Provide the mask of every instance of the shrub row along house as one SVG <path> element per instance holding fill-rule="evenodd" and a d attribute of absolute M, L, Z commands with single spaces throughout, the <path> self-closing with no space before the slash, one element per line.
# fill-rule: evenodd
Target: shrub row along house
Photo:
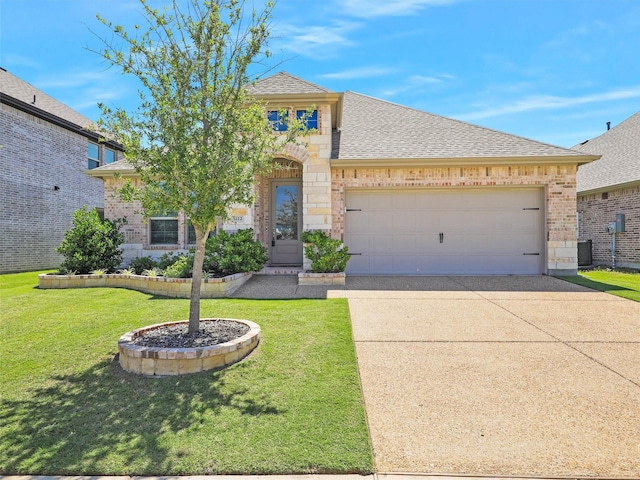
<path fill-rule="evenodd" d="M 346 272 L 352 274 L 573 274 L 577 269 L 576 173 L 578 166 L 599 159 L 599 154 L 562 148 L 457 121 L 349 91 L 340 94 L 282 72 L 252 84 L 251 93 L 267 102 L 268 115 L 276 130 L 283 128 L 277 118 L 285 108 L 289 115 L 303 116 L 310 107 L 313 111 L 306 121 L 315 131 L 306 138 L 306 147 L 287 145 L 273 159 L 286 167 L 256 180 L 256 204 L 234 207 L 230 222 L 219 226 L 227 231 L 253 227 L 259 240 L 269 249 L 270 265 L 303 265 L 303 248 L 300 236 L 304 230 L 324 230 L 347 245 L 352 256 Z M 114 192 L 124 178 L 136 176 L 132 168 L 123 159 L 88 171 L 90 176 L 105 181 L 104 209 L 107 219 L 127 217 L 125 253 L 128 257 L 152 255 L 189 248 L 194 239 L 188 219 L 180 212 L 144 220 L 137 205 L 123 202 Z"/>
<path fill-rule="evenodd" d="M 103 182 L 85 174 L 86 170 L 114 162 L 122 157 L 121 149 L 116 144 L 99 142 L 99 137 L 88 129 L 92 121 L 3 69 L 0 69 L 0 272 L 23 271 L 57 267 L 63 258 L 54 251 L 72 224 L 72 213 L 83 206 L 103 209 Z"/>
<path fill-rule="evenodd" d="M 616 266 L 640 269 L 640 111 L 598 137 L 573 147 L 573 149 L 589 154 L 603 155 L 598 161 L 579 167 L 577 181 L 579 224 L 579 239 L 592 242 L 592 263 L 610 265 L 612 261 L 611 248 L 614 234 L 606 232 L 606 226 L 616 220 L 616 216 L 624 215 L 624 231 L 616 233 Z"/>

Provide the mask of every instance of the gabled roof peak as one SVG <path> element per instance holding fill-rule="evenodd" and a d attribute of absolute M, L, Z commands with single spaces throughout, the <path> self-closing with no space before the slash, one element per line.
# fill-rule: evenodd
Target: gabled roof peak
<path fill-rule="evenodd" d="M 282 71 L 270 76 L 259 80 L 249 86 L 248 89 L 251 94 L 259 96 L 266 95 L 275 95 L 288 94 L 292 95 L 299 94 L 318 94 L 335 93 L 325 88 L 290 74 L 286 71 Z"/>

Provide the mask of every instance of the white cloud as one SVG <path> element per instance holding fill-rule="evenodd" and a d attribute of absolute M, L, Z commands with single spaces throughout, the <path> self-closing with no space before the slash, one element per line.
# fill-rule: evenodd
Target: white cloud
<path fill-rule="evenodd" d="M 375 67 L 361 67 L 327 74 L 319 75 L 320 78 L 331 79 L 338 79 L 342 80 L 347 79 L 349 80 L 354 79 L 378 77 L 388 75 L 397 72 L 397 70 L 393 68 Z"/>
<path fill-rule="evenodd" d="M 347 34 L 361 27 L 361 24 L 350 22 L 334 22 L 334 24 L 326 26 L 309 26 L 301 27 L 289 24 L 280 24 L 275 26 L 272 44 L 272 50 L 279 49 L 314 58 L 332 56 L 341 47 L 349 46 L 354 43 L 346 37 Z"/>
<path fill-rule="evenodd" d="M 640 98 L 640 86 L 634 87 L 578 97 L 542 96 L 533 96 L 516 101 L 512 103 L 467 113 L 455 116 L 459 119 L 469 121 L 496 117 L 516 113 L 540 110 L 557 110 L 576 106 L 602 102 L 621 100 L 635 98 Z"/>
<path fill-rule="evenodd" d="M 121 102 L 130 102 L 132 95 L 135 96 L 136 89 L 131 79 L 124 77 L 116 68 L 96 70 L 80 70 L 75 68 L 71 70 L 58 72 L 54 75 L 41 76 L 34 83 L 38 88 L 75 110 L 91 118 L 97 118 L 98 114 L 97 104 L 101 102 L 121 106 Z"/>
<path fill-rule="evenodd" d="M 453 4 L 462 0 L 344 0 L 340 3 L 340 7 L 349 14 L 357 17 L 368 18 L 380 16 L 405 16 L 414 14 L 427 7 L 432 6 L 439 6 Z"/>
<path fill-rule="evenodd" d="M 424 87 L 441 84 L 452 79 L 456 78 L 452 75 L 448 74 L 439 74 L 431 76 L 419 75 L 410 75 L 402 84 L 382 90 L 381 95 L 388 98 L 409 91 L 415 91 Z"/>
<path fill-rule="evenodd" d="M 4 57 L 4 67 L 11 71 L 11 68 L 16 67 L 22 67 L 37 68 L 41 67 L 41 64 L 35 60 L 29 57 L 21 55 L 9 54 Z"/>
<path fill-rule="evenodd" d="M 43 90 L 58 88 L 63 89 L 84 87 L 98 84 L 108 84 L 113 78 L 113 71 L 106 70 L 100 71 L 78 71 L 74 70 L 66 73 L 61 73 L 54 76 L 42 77 L 38 83 L 39 88 Z"/>

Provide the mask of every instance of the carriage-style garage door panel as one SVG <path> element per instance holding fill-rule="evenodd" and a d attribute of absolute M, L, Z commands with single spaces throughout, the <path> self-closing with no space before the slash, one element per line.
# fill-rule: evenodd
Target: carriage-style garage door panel
<path fill-rule="evenodd" d="M 353 254 L 347 268 L 348 274 L 543 274 L 544 256 L 544 211 L 543 190 L 539 188 L 465 188 L 459 189 L 347 190 L 346 196 L 345 242 Z"/>

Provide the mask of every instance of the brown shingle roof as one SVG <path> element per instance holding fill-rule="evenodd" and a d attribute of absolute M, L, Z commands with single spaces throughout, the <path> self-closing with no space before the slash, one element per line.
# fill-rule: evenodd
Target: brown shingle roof
<path fill-rule="evenodd" d="M 375 159 L 416 159 L 538 157 L 579 157 L 584 155 L 578 152 L 432 114 L 353 92 L 348 91 L 344 93 L 342 121 L 338 160 Z"/>
<path fill-rule="evenodd" d="M 257 96 L 267 95 L 290 94 L 319 94 L 334 93 L 329 90 L 300 78 L 283 71 L 258 81 L 248 87 L 250 93 Z"/>
<path fill-rule="evenodd" d="M 583 144 L 574 146 L 573 149 L 586 153 L 602 155 L 601 159 L 579 167 L 577 178 L 577 191 L 582 192 L 635 182 L 640 182 L 640 111 L 603 134 Z"/>
<path fill-rule="evenodd" d="M 0 68 L 0 92 L 2 96 L 6 96 L 24 103 L 33 108 L 49 114 L 72 124 L 81 129 L 89 127 L 93 122 L 88 118 L 12 74 Z"/>

